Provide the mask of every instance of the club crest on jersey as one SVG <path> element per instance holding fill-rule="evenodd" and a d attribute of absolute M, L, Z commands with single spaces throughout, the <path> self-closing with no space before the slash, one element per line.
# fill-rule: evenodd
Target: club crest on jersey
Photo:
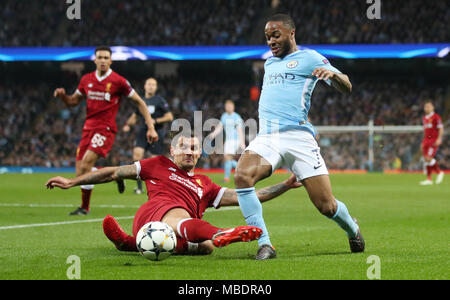
<path fill-rule="evenodd" d="M 110 90 L 112 83 L 107 83 L 106 87 L 106 91 L 104 92 L 109 93 L 110 91 Z"/>
<path fill-rule="evenodd" d="M 203 187 L 202 183 L 200 179 L 196 179 L 197 184 L 201 187 Z"/>
<path fill-rule="evenodd" d="M 292 69 L 294 68 L 298 65 L 298 61 L 297 60 L 293 60 L 293 61 L 288 62 L 286 66 L 288 66 L 286 67 Z"/>

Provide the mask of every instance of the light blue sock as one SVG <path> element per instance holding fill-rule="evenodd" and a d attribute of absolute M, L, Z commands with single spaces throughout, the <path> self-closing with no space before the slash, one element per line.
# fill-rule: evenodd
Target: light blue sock
<path fill-rule="evenodd" d="M 234 170 L 237 166 L 237 161 L 235 160 L 230 161 L 232 162 L 232 168 L 234 168 Z"/>
<path fill-rule="evenodd" d="M 229 179 L 230 177 L 231 170 L 232 166 L 232 161 L 228 160 L 226 162 L 225 160 L 224 167 L 224 178 Z"/>
<path fill-rule="evenodd" d="M 356 236 L 357 234 L 358 226 L 353 220 L 349 213 L 347 208 L 345 204 L 341 202 L 336 199 L 337 205 L 337 209 L 335 215 L 330 219 L 332 219 L 347 233 L 348 237 L 352 238 Z"/>
<path fill-rule="evenodd" d="M 255 226 L 263 230 L 262 234 L 258 241 L 259 246 L 266 244 L 271 245 L 268 232 L 263 218 L 263 211 L 262 206 L 256 194 L 254 186 L 253 188 L 236 189 L 236 191 L 240 207 L 241 210 L 246 221 L 249 226 Z"/>

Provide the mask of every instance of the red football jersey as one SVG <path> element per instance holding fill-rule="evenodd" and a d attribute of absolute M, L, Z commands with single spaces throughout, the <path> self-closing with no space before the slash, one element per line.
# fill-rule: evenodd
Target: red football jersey
<path fill-rule="evenodd" d="M 82 95 L 85 95 L 87 99 L 86 112 L 86 120 L 83 129 L 85 130 L 98 129 L 106 129 L 117 133 L 116 118 L 118 110 L 121 96 L 126 96 L 131 97 L 135 90 L 132 88 L 127 80 L 110 69 L 103 77 L 99 77 L 96 71 L 85 75 L 82 77 L 76 92 Z"/>
<path fill-rule="evenodd" d="M 135 163 L 137 168 L 137 173 L 141 180 L 145 180 L 148 197 L 148 201 L 154 202 L 154 209 L 161 207 L 172 205 L 186 209 L 192 218 L 202 218 L 207 207 L 218 207 L 222 196 L 225 189 L 212 182 L 210 178 L 204 175 L 190 174 L 179 168 L 169 159 L 164 156 L 159 156 L 154 158 L 142 160 Z"/>
<path fill-rule="evenodd" d="M 435 113 L 430 113 L 432 114 L 423 117 L 424 137 L 423 141 L 425 142 L 423 143 L 434 143 L 437 139 L 439 134 L 439 130 L 443 127 L 442 121 L 439 115 Z"/>

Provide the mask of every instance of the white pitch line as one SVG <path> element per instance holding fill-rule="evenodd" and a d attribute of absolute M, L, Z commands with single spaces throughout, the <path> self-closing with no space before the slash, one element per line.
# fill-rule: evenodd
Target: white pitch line
<path fill-rule="evenodd" d="M 23 228 L 37 227 L 50 226 L 63 225 L 70 224 L 85 223 L 98 222 L 103 221 L 103 217 L 102 219 L 90 219 L 86 220 L 68 221 L 59 222 L 47 223 L 29 224 L 21 225 L 17 225 L 0 227 L 0 230 L 12 229 Z M 133 216 L 128 216 L 124 217 L 119 217 L 115 218 L 116 220 L 127 219 L 131 219 L 135 217 Z"/>
<path fill-rule="evenodd" d="M 0 207 L 27 207 L 48 208 L 52 208 L 50 207 L 57 208 L 65 208 L 76 207 L 76 205 L 68 204 L 37 204 L 29 203 L 31 204 L 19 203 L 0 203 Z M 104 208 L 138 208 L 141 206 L 137 205 L 117 205 L 106 204 L 102 205 L 91 205 L 91 207 Z"/>
<path fill-rule="evenodd" d="M 102 219 L 91 219 L 85 220 L 67 221 L 48 223 L 27 224 L 21 225 L 16 225 L 0 227 L 0 230 L 14 229 L 23 228 L 39 227 L 50 226 L 63 225 L 72 224 L 87 223 L 98 222 L 103 221 L 103 217 Z M 238 207 L 226 207 L 218 210 L 212 209 L 207 209 L 206 213 L 207 212 L 223 211 L 228 210 L 235 210 L 240 208 Z M 132 219 L 135 217 L 133 216 L 126 216 L 124 217 L 117 217 L 114 219 L 119 220 Z"/>

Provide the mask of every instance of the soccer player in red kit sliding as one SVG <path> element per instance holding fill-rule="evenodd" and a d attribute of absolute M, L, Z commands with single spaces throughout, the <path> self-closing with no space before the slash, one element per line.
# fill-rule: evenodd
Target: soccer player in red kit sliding
<path fill-rule="evenodd" d="M 436 184 L 440 184 L 443 180 L 444 172 L 440 170 L 438 163 L 435 158 L 435 156 L 439 147 L 442 143 L 443 133 L 444 135 L 444 129 L 442 121 L 439 115 L 434 112 L 434 106 L 430 99 L 424 103 L 424 109 L 425 115 L 422 120 L 424 129 L 424 135 L 422 143 L 422 149 L 424 160 L 424 164 L 426 171 L 427 179 L 419 183 L 422 185 L 432 185 L 433 183 L 431 175 L 434 171 L 438 174 L 436 178 Z"/>
<path fill-rule="evenodd" d="M 113 54 L 109 47 L 102 46 L 95 49 L 95 57 L 96 71 L 85 75 L 82 77 L 77 90 L 71 95 L 67 95 L 64 88 L 57 88 L 54 92 L 54 97 L 60 98 L 67 106 L 77 106 L 85 96 L 87 101 L 86 108 L 86 119 L 82 133 L 82 137 L 77 150 L 76 157 L 76 175 L 79 176 L 91 171 L 99 157 L 106 157 L 113 145 L 117 130 L 116 117 L 119 107 L 121 97 L 126 96 L 132 100 L 138 107 L 148 127 L 147 138 L 150 144 L 158 140 L 158 136 L 154 128 L 153 122 L 146 105 L 142 99 L 134 90 L 126 79 L 113 71 L 110 67 L 112 63 L 111 55 Z M 82 205 L 76 210 L 70 213 L 70 215 L 86 215 L 89 211 L 90 201 L 93 185 L 81 185 L 82 197 Z M 118 180 L 119 192 L 123 192 L 124 188 L 124 181 Z"/>
<path fill-rule="evenodd" d="M 218 228 L 201 219 L 207 207 L 238 206 L 236 190 L 221 187 L 213 183 L 210 178 L 204 175 L 194 174 L 195 166 L 201 154 L 201 150 L 198 138 L 179 136 L 174 141 L 170 150 L 173 160 L 161 156 L 136 162 L 132 165 L 117 167 L 109 167 L 71 179 L 56 177 L 49 180 L 46 184 L 47 188 L 57 187 L 66 189 L 77 185 L 103 183 L 119 179 L 143 179 L 147 187 L 148 201 L 139 208 L 135 216 L 133 224 L 133 236 L 126 234 L 113 217 L 108 215 L 104 220 L 103 226 L 106 236 L 115 244 L 116 248 L 122 251 L 137 251 L 135 237 L 139 229 L 145 224 L 151 221 L 161 221 L 172 227 L 178 236 L 176 254 L 210 254 L 215 247 L 222 247 L 234 242 L 252 241 L 258 238 L 262 233 L 261 229 L 251 226 L 241 226 L 229 229 Z M 301 187 L 301 183 L 297 183 L 295 176 L 291 176 L 288 180 L 276 185 L 257 190 L 257 194 L 261 202 L 267 201 L 293 188 Z"/>

